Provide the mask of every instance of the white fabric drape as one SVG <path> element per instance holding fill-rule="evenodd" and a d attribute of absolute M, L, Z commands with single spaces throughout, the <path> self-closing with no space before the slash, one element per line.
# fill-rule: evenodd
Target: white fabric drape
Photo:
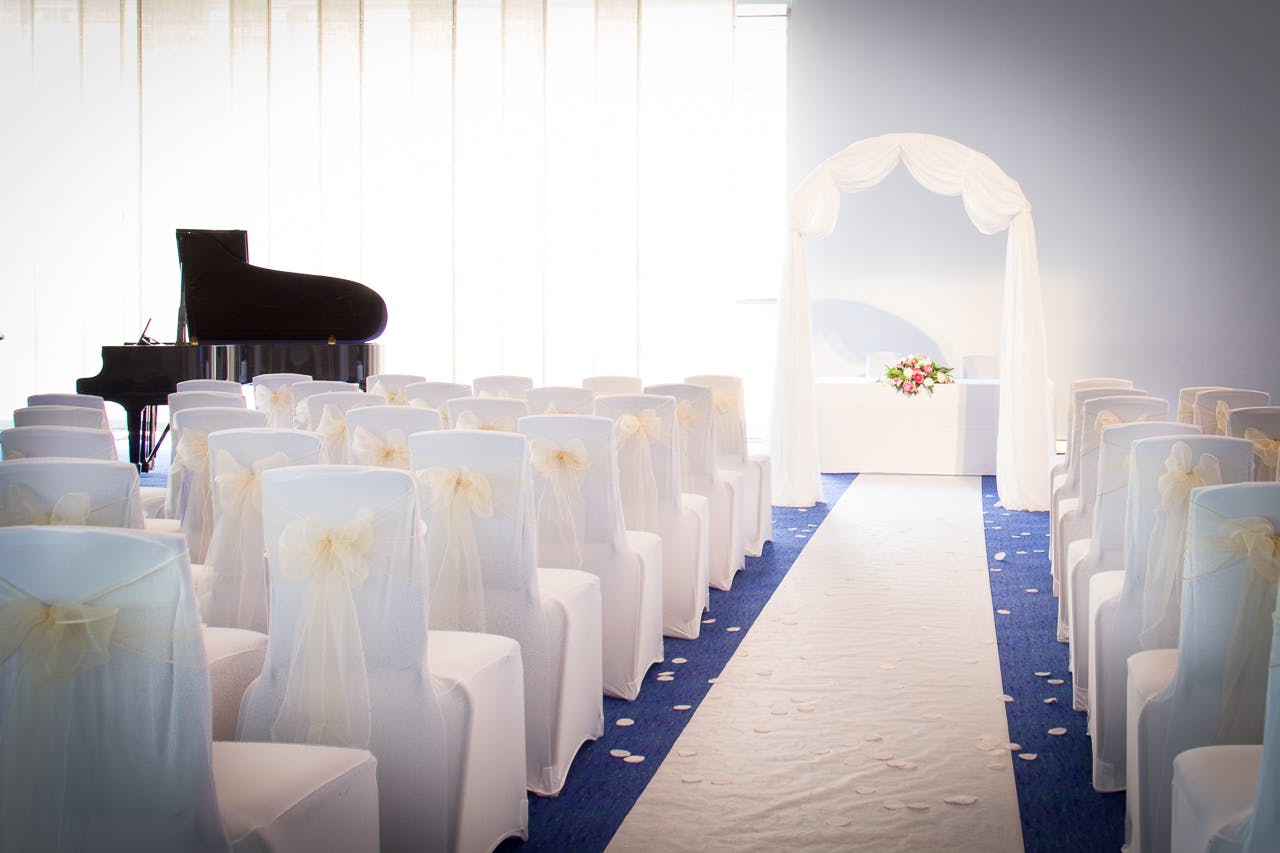
<path fill-rule="evenodd" d="M 777 505 L 810 506 L 821 496 L 814 398 L 809 287 L 805 261 L 805 239 L 826 237 L 834 230 L 842 194 L 865 190 L 885 179 L 901 160 L 919 183 L 935 193 L 961 197 L 970 220 L 984 234 L 1008 231 L 1004 292 L 1000 409 L 997 442 L 997 483 L 1004 507 L 1025 510 L 1049 509 L 1049 471 L 1052 447 L 1045 337 L 1035 233 L 1030 207 L 1019 186 L 986 156 L 949 139 L 926 134 L 893 133 L 858 141 L 817 166 L 803 181 L 791 200 L 789 241 L 779 301 L 778 340 L 771 452 L 773 460 L 773 497 Z"/>

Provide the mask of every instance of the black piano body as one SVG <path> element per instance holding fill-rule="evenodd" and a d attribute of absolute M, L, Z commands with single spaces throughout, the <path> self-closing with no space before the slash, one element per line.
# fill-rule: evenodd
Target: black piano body
<path fill-rule="evenodd" d="M 228 379 L 247 384 L 257 374 L 284 372 L 309 374 L 315 378 L 364 383 L 366 376 L 382 371 L 380 345 L 368 342 L 384 330 L 387 318 L 385 303 L 378 294 L 360 283 L 336 278 L 255 267 L 247 263 L 247 234 L 243 231 L 178 230 L 179 259 L 182 266 L 178 335 L 175 344 L 130 344 L 102 347 L 103 368 L 98 375 L 77 380 L 77 392 L 98 395 L 122 406 L 127 414 L 130 461 L 147 471 L 154 453 L 155 407 L 164 404 L 178 382 L 187 379 Z"/>

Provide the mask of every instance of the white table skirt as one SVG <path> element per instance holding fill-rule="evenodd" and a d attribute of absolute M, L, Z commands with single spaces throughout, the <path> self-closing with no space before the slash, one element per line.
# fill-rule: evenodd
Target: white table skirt
<path fill-rule="evenodd" d="M 959 379 L 953 384 L 911 397 L 869 378 L 820 378 L 815 382 L 821 472 L 987 475 L 995 473 L 999 380 Z"/>

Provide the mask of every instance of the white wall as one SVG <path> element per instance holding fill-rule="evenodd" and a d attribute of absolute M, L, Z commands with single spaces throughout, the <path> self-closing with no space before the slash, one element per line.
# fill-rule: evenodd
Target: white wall
<path fill-rule="evenodd" d="M 1072 378 L 1091 375 L 1125 375 L 1152 393 L 1170 397 L 1182 386 L 1220 384 L 1263 389 L 1280 399 L 1280 134 L 1279 6 L 1231 0 L 1212 4 L 1188 0 L 963 0 L 793 0 L 789 76 L 789 181 L 793 189 L 813 166 L 858 139 L 898 130 L 948 136 L 989 156 L 1019 183 L 1032 205 L 1038 234 L 1052 378 L 1061 392 Z M 845 198 L 834 234 L 809 246 L 817 373 L 860 373 L 868 349 L 928 349 L 955 363 L 967 352 L 997 352 L 1005 237 L 984 237 L 969 223 L 958 199 L 931 195 L 900 169 L 878 188 Z"/>

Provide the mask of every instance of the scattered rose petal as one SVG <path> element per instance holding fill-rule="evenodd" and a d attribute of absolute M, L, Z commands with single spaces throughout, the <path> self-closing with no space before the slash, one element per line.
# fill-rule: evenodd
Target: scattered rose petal
<path fill-rule="evenodd" d="M 882 751 L 870 754 L 870 758 L 880 761 L 888 761 L 894 758 L 894 754 L 892 752 Z"/>
<path fill-rule="evenodd" d="M 764 726 L 756 726 L 752 728 L 756 733 L 760 733 L 762 734 L 769 733 L 773 730 L 771 728 Z"/>
<path fill-rule="evenodd" d="M 788 710 L 784 708 L 773 708 L 770 713 L 775 716 L 785 716 L 789 714 Z"/>
<path fill-rule="evenodd" d="M 1034 594 L 1039 592 L 1039 588 L 1028 588 L 1024 591 L 1030 594 Z"/>
<path fill-rule="evenodd" d="M 857 794 L 866 796 L 877 793 L 878 789 L 870 786 L 860 786 L 855 789 Z"/>
<path fill-rule="evenodd" d="M 888 766 L 896 767 L 896 769 L 909 770 L 916 769 L 919 765 L 914 762 L 897 759 L 888 762 Z"/>
<path fill-rule="evenodd" d="M 628 718 L 620 718 L 616 721 L 616 725 L 624 727 L 633 725 L 635 720 Z"/>
<path fill-rule="evenodd" d="M 1050 671 L 1036 671 L 1034 674 L 1038 677 L 1046 677 L 1052 674 Z"/>
<path fill-rule="evenodd" d="M 1066 734 L 1068 730 L 1064 727 L 1056 727 L 1048 730 L 1048 734 L 1055 736 L 1061 736 Z"/>
<path fill-rule="evenodd" d="M 738 632 L 741 630 L 740 626 L 733 626 L 726 628 L 726 632 Z"/>
<path fill-rule="evenodd" d="M 1003 561 L 1006 557 L 1006 552 L 998 552 L 994 555 L 994 559 L 998 561 Z"/>
<path fill-rule="evenodd" d="M 637 755 L 633 754 L 625 757 L 623 761 L 627 763 L 642 763 L 646 758 L 642 755 Z"/>
<path fill-rule="evenodd" d="M 678 704 L 673 706 L 673 709 L 679 711 L 685 711 L 690 710 L 692 706 L 688 704 Z"/>
<path fill-rule="evenodd" d="M 864 737 L 864 741 L 869 742 L 879 742 L 883 739 L 881 735 L 877 734 L 871 734 Z"/>
<path fill-rule="evenodd" d="M 611 756 L 617 758 L 624 758 L 630 755 L 630 751 L 623 749 L 613 749 L 609 752 Z"/>
<path fill-rule="evenodd" d="M 956 805 L 970 805 L 978 801 L 978 797 L 971 795 L 951 795 L 944 798 L 945 803 Z"/>
<path fill-rule="evenodd" d="M 692 757 L 697 755 L 697 751 L 690 749 L 680 749 L 678 752 L 679 755 L 683 757 Z"/>
<path fill-rule="evenodd" d="M 1013 697 L 1007 694 L 1001 694 L 997 700 L 1008 703 L 1014 701 Z"/>
<path fill-rule="evenodd" d="M 703 781 L 702 776 L 690 775 L 680 777 L 683 783 L 699 783 Z"/>
<path fill-rule="evenodd" d="M 710 618 L 702 620 L 702 624 L 713 624 L 717 621 L 716 620 L 715 618 Z"/>
<path fill-rule="evenodd" d="M 720 677 L 714 677 L 707 679 L 707 684 L 716 684 L 721 680 Z"/>
<path fill-rule="evenodd" d="M 675 680 L 673 675 L 659 675 L 655 680 L 662 682 L 670 682 Z"/>
<path fill-rule="evenodd" d="M 1004 749 L 1011 751 L 1017 751 L 1022 749 L 1021 745 L 1017 743 L 1013 742 L 1009 742 L 1004 744 Z"/>
<path fill-rule="evenodd" d="M 1055 697 L 1049 697 L 1042 700 L 1044 704 L 1054 704 L 1058 702 L 1058 699 Z"/>
<path fill-rule="evenodd" d="M 1064 679 L 1056 678 L 1046 679 L 1046 683 L 1052 685 L 1061 685 L 1065 683 Z"/>
<path fill-rule="evenodd" d="M 992 573 L 998 573 L 1002 572 L 1002 569 L 997 567 L 998 568 L 991 568 L 989 571 Z"/>
<path fill-rule="evenodd" d="M 836 816 L 828 819 L 827 823 L 832 826 L 847 826 L 851 822 L 849 818 L 840 816 Z"/>
<path fill-rule="evenodd" d="M 906 808 L 906 803 L 900 800 L 892 799 L 884 801 L 883 807 L 888 810 L 900 810 Z"/>
<path fill-rule="evenodd" d="M 672 663 L 677 665 L 686 663 L 688 659 L 681 657 L 672 659 Z"/>
<path fill-rule="evenodd" d="M 908 808 L 912 810 L 922 811 L 930 808 L 929 804 L 921 801 L 908 803 Z"/>
<path fill-rule="evenodd" d="M 1036 760 L 1038 754 L 1034 753 L 1021 753 L 1017 756 L 1022 760 L 1031 761 Z"/>
<path fill-rule="evenodd" d="M 996 612 L 1001 615 L 1010 615 L 1011 611 L 1007 609 L 998 609 Z"/>

